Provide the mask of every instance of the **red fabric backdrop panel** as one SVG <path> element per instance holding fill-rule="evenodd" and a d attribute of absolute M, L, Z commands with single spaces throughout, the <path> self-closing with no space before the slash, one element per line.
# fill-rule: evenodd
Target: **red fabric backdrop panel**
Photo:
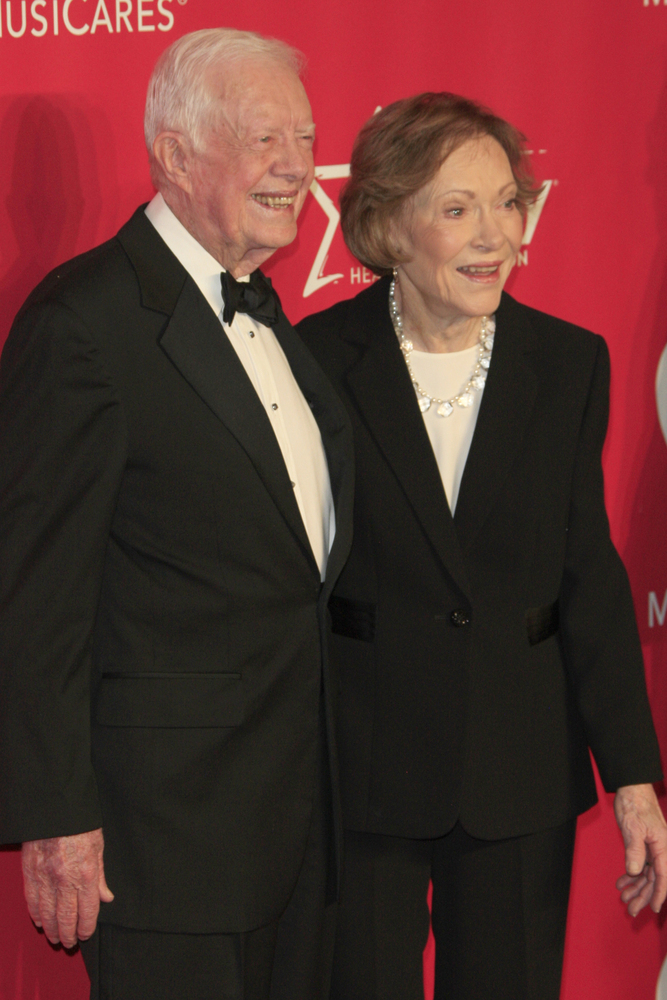
<path fill-rule="evenodd" d="M 519 299 L 604 334 L 612 356 L 612 413 L 605 459 L 612 533 L 629 569 L 646 657 L 649 686 L 661 743 L 667 747 L 667 528 L 663 514 L 667 492 L 667 447 L 659 419 L 656 386 L 667 433 L 667 358 L 658 370 L 667 338 L 667 89 L 666 80 L 667 0 L 541 0 L 455 2 L 444 0 L 333 0 L 327 4 L 293 0 L 289 6 L 265 0 L 243 5 L 211 0 L 4 0 L 0 4 L 0 117 L 4 153 L 0 160 L 0 343 L 4 340 L 13 315 L 34 284 L 57 263 L 111 236 L 139 203 L 151 197 L 141 125 L 145 88 L 155 58 L 171 41 L 191 30 L 223 24 L 285 38 L 310 59 L 306 82 L 318 127 L 316 184 L 304 207 L 298 240 L 268 265 L 289 315 L 295 320 L 358 291 L 372 279 L 345 250 L 338 225 L 336 201 L 356 131 L 377 107 L 420 90 L 452 90 L 487 103 L 527 133 L 536 176 L 550 184 L 540 212 L 533 213 L 520 260 L 508 286 Z M 662 922 L 645 913 L 631 922 L 618 902 L 613 883 L 622 869 L 622 848 L 607 795 L 580 821 L 562 997 L 566 1000 L 653 1000 L 667 941 Z M 0 1000 L 84 1000 L 87 985 L 80 958 L 52 950 L 25 916 L 16 851 L 0 851 Z M 431 989 L 432 945 L 427 950 L 427 995 Z M 667 1000 L 667 982 L 657 997 Z"/>

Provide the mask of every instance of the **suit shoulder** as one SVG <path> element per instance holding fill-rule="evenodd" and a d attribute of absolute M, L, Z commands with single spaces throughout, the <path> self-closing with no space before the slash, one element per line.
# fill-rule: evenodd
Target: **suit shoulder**
<path fill-rule="evenodd" d="M 518 324 L 531 331 L 536 347 L 563 359 L 588 358 L 593 364 L 598 357 L 608 357 L 607 344 L 602 336 L 575 324 L 519 302 L 504 292 L 498 314 L 499 319 L 510 326 Z"/>
<path fill-rule="evenodd" d="M 598 335 L 585 328 L 520 302 L 504 292 L 500 309 L 502 315 L 512 316 L 516 315 L 525 317 L 540 335 L 549 336 L 567 336 L 576 339 L 592 340 L 601 339 Z"/>
<path fill-rule="evenodd" d="M 350 345 L 346 343 L 343 333 L 349 326 L 350 313 L 354 298 L 341 301 L 326 309 L 302 319 L 295 328 L 309 350 L 329 376 L 335 381 L 338 372 L 345 367 Z"/>
<path fill-rule="evenodd" d="M 339 336 L 345 328 L 346 334 L 354 340 L 360 337 L 362 341 L 366 339 L 365 329 L 375 324 L 379 315 L 388 310 L 388 279 L 380 279 L 353 297 L 341 301 L 326 309 L 304 318 L 297 326 L 298 331 L 310 345 L 315 345 L 324 339 Z"/>
<path fill-rule="evenodd" d="M 68 357 L 71 352 L 104 352 L 106 358 L 121 356 L 123 343 L 132 341 L 139 329 L 138 319 L 142 316 L 141 290 L 135 269 L 120 240 L 115 237 L 57 266 L 33 290 L 17 313 L 2 352 L 2 371 L 5 379 L 11 369 L 20 367 L 28 358 Z"/>
<path fill-rule="evenodd" d="M 307 340 L 335 332 L 344 326 L 349 315 L 350 306 L 354 299 L 343 300 L 325 309 L 307 316 L 298 322 L 295 327 L 303 338 Z"/>
<path fill-rule="evenodd" d="M 119 268 L 122 250 L 114 238 L 108 242 L 67 261 L 52 270 L 32 291 L 16 315 L 3 348 L 0 364 L 0 380 L 5 391 L 10 380 L 22 372 L 29 373 L 29 379 L 41 378 L 44 372 L 79 357 L 97 357 L 105 340 L 99 330 L 119 314 L 120 302 L 130 297 L 127 277 L 123 285 L 104 277 Z"/>
<path fill-rule="evenodd" d="M 127 258 L 117 238 L 114 237 L 104 243 L 59 265 L 46 275 L 30 294 L 17 314 L 17 320 L 21 319 L 25 314 L 40 307 L 59 303 L 72 308 L 85 310 L 87 301 L 104 299 L 106 292 L 116 285 L 119 278 L 126 283 L 129 269 Z"/>

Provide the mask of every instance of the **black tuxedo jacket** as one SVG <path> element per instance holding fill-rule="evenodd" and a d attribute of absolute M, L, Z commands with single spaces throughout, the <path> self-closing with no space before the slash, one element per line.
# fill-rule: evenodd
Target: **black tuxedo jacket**
<path fill-rule="evenodd" d="M 596 799 L 588 748 L 592 749 L 606 788 L 660 778 L 658 750 L 647 701 L 640 650 L 626 573 L 610 540 L 604 505 L 601 454 L 607 423 L 609 366 L 603 339 L 502 296 L 493 357 L 453 519 L 423 421 L 388 313 L 388 280 L 382 280 L 356 297 L 302 322 L 298 329 L 338 390 L 354 423 L 357 476 L 353 549 L 332 597 L 331 664 L 338 676 L 338 728 L 344 822 L 350 829 L 419 838 L 444 835 L 459 818 L 468 833 L 489 840 L 551 827 L 588 808 Z"/>
<path fill-rule="evenodd" d="M 279 916 L 295 884 L 307 839 L 314 789 L 322 690 L 329 733 L 331 728 L 328 669 L 321 656 L 321 635 L 331 588 L 350 548 L 352 500 L 351 433 L 345 411 L 325 377 L 283 315 L 274 331 L 318 423 L 328 460 L 338 527 L 322 585 L 277 441 L 244 369 L 206 300 L 139 209 L 113 240 L 52 272 L 32 295 L 15 322 L 2 358 L 0 403 L 0 840 L 9 842 L 63 835 L 104 827 L 106 877 L 116 896 L 100 919 L 133 927 L 182 932 L 245 931 Z"/>

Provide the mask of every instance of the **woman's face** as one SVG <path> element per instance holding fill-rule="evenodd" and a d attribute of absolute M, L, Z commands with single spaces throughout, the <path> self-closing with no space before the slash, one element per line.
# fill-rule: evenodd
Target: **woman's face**
<path fill-rule="evenodd" d="M 410 255 L 411 260 L 399 269 L 402 300 L 407 306 L 416 293 L 421 297 L 421 305 L 438 318 L 448 322 L 463 318 L 492 314 L 498 306 L 501 292 L 520 249 L 523 231 L 523 220 L 515 201 L 517 188 L 506 153 L 495 139 L 486 136 L 469 140 L 448 156 L 433 179 L 415 194 L 402 219 L 395 227 L 394 236 L 400 249 Z"/>

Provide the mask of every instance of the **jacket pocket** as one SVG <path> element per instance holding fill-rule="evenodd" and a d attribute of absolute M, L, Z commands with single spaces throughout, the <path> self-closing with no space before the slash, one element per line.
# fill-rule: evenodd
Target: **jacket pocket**
<path fill-rule="evenodd" d="M 244 704 L 242 680 L 240 673 L 206 672 L 106 672 L 102 676 L 93 715 L 97 725 L 123 727 L 204 728 L 235 727 L 242 723 L 244 715 Z"/>

